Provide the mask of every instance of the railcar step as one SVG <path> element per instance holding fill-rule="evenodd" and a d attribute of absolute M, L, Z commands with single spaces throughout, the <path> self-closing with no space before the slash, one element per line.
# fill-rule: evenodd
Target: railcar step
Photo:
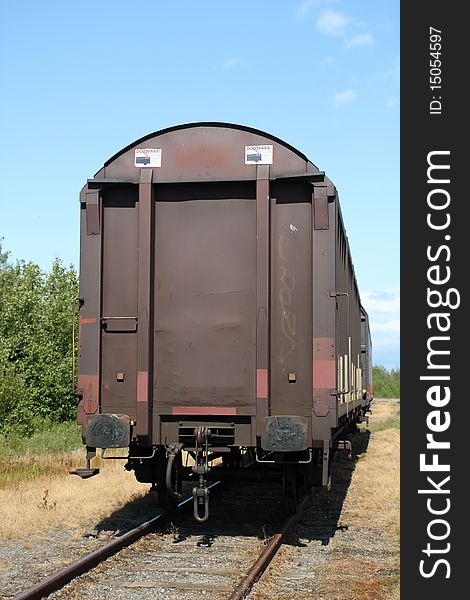
<path fill-rule="evenodd" d="M 83 479 L 89 478 L 91 477 L 99 474 L 100 470 L 99 468 L 78 468 L 72 471 L 69 471 L 69 474 L 77 475 Z"/>

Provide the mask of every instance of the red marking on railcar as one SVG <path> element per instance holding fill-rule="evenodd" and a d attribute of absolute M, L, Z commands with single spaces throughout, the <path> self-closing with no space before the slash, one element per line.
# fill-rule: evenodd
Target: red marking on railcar
<path fill-rule="evenodd" d="M 373 398 L 373 385 L 371 384 L 369 384 L 369 390 L 368 388 L 370 398 Z"/>
<path fill-rule="evenodd" d="M 178 407 L 172 407 L 172 414 L 179 415 L 236 415 L 236 407 L 231 407 L 191 406 L 182 406 Z"/>
<path fill-rule="evenodd" d="M 94 414 L 98 409 L 98 394 L 99 378 L 97 374 L 79 374 L 78 377 L 77 387 L 83 396 L 80 401 L 80 405 L 85 414 Z"/>
<path fill-rule="evenodd" d="M 137 402 L 148 402 L 148 371 L 138 371 L 137 376 Z"/>
<path fill-rule="evenodd" d="M 336 363 L 334 359 L 330 359 L 326 360 L 313 360 L 313 388 L 325 388 L 334 389 L 336 386 Z"/>
<path fill-rule="evenodd" d="M 81 318 L 79 321 L 80 325 L 89 324 L 95 324 L 97 321 L 96 317 L 91 317 L 87 318 Z"/>
<path fill-rule="evenodd" d="M 226 166 L 230 164 L 231 152 L 222 146 L 210 145 L 203 146 L 199 143 L 192 144 L 179 145 L 173 148 L 171 155 L 175 165 L 182 167 L 199 166 L 203 164 L 212 168 L 215 167 Z"/>
<path fill-rule="evenodd" d="M 257 395 L 256 393 L 257 398 L 268 398 L 268 369 L 257 369 Z"/>

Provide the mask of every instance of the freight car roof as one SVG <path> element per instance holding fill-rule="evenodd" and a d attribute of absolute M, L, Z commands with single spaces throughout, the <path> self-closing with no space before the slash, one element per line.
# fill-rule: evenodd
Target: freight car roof
<path fill-rule="evenodd" d="M 305 161 L 311 162 L 304 154 L 294 147 L 277 137 L 258 129 L 237 124 L 218 122 L 196 122 L 192 123 L 182 124 L 159 130 L 140 138 L 114 154 L 109 160 L 104 163 L 104 168 L 110 164 L 117 158 L 129 150 L 152 138 L 183 129 L 188 129 L 198 127 L 217 127 L 231 129 L 237 129 L 243 131 L 252 133 L 269 139 L 284 146 L 296 154 Z"/>

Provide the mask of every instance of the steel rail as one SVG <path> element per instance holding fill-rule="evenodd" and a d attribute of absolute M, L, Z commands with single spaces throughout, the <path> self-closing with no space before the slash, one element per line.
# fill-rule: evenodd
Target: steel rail
<path fill-rule="evenodd" d="M 307 505 L 311 496 L 307 494 L 300 503 L 296 514 L 292 515 L 284 524 L 281 532 L 274 535 L 271 539 L 269 543 L 252 566 L 246 576 L 244 577 L 230 596 L 228 600 L 242 600 L 250 591 L 252 587 L 258 580 L 261 576 L 277 553 L 289 534 L 296 525 L 301 514 Z"/>
<path fill-rule="evenodd" d="M 114 555 L 124 548 L 130 545 L 154 530 L 157 523 L 168 516 L 168 512 L 164 511 L 148 521 L 129 531 L 117 538 L 86 555 L 58 572 L 54 573 L 38 583 L 15 596 L 13 600 L 38 600 L 46 597 L 50 594 L 62 588 L 71 581 L 80 575 L 90 570 L 96 566 L 101 562 Z M 179 503 L 177 509 L 183 509 L 194 502 L 192 495 Z M 220 482 L 216 481 L 208 486 L 210 490 L 218 486 Z"/>

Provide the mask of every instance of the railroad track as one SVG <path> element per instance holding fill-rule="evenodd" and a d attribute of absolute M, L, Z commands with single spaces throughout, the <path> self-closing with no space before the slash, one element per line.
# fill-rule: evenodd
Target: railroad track
<path fill-rule="evenodd" d="M 239 485 L 227 484 L 224 497 L 212 502 L 212 513 L 209 522 L 202 525 L 195 522 L 186 509 L 192 506 L 192 497 L 180 503 L 177 514 L 170 517 L 164 512 L 79 559 L 74 563 L 15 596 L 15 600 L 29 600 L 47 597 L 59 599 L 112 598 L 116 600 L 123 598 L 164 598 L 181 600 L 185 598 L 214 598 L 237 600 L 245 597 L 274 557 L 296 524 L 300 514 L 308 502 L 307 496 L 302 502 L 298 513 L 287 519 L 281 527 L 282 504 L 280 491 L 273 486 L 259 495 L 259 487 L 254 484 Z M 213 483 L 212 490 L 221 486 Z"/>

